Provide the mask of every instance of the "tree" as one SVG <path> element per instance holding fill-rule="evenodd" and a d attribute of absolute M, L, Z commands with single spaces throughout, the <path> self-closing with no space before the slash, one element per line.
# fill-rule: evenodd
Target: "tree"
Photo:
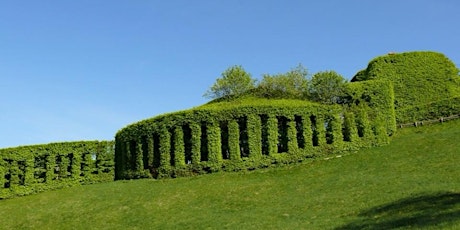
<path fill-rule="evenodd" d="M 211 87 L 203 96 L 207 98 L 214 99 L 228 96 L 233 95 L 240 95 L 251 89 L 255 87 L 256 80 L 252 78 L 250 74 L 245 71 L 241 65 L 236 65 L 227 69 L 221 74 L 221 78 L 217 78 L 215 83 Z"/>
<path fill-rule="evenodd" d="M 309 85 L 309 91 L 311 100 L 323 103 L 328 104 L 340 103 L 345 93 L 345 86 L 347 81 L 339 74 L 334 71 L 322 71 L 324 72 L 319 72 L 313 75 Z"/>
<path fill-rule="evenodd" d="M 262 79 L 258 86 L 257 92 L 260 96 L 268 98 L 291 98 L 302 99 L 306 98 L 308 93 L 307 89 L 308 85 L 308 81 L 307 77 L 308 73 L 307 69 L 300 64 L 298 66 L 292 69 L 288 72 L 283 74 L 278 74 L 274 75 L 264 74 Z"/>

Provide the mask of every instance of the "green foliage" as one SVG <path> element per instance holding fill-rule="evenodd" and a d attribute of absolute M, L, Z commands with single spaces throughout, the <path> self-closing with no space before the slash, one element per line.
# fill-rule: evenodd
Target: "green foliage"
<path fill-rule="evenodd" d="M 116 136 L 116 157 L 117 161 L 131 158 L 144 159 L 150 154 L 146 150 L 149 142 L 144 140 L 133 154 L 130 148 L 122 147 L 124 142 L 130 145 L 139 145 L 140 137 L 159 136 L 159 164 L 150 168 L 152 177 L 172 177 L 192 175 L 223 170 L 227 171 L 259 168 L 279 164 L 302 161 L 310 157 L 348 150 L 355 150 L 361 147 L 381 144 L 377 135 L 380 130 L 372 133 L 371 121 L 387 114 L 383 113 L 367 113 L 373 109 L 353 109 L 337 105 L 327 105 L 298 100 L 285 100 L 247 98 L 228 102 L 217 102 L 198 107 L 193 109 L 160 116 L 135 123 L 119 131 Z M 143 170 L 128 163 L 116 162 L 117 179 L 129 179 L 133 175 L 145 175 Z M 343 133 L 345 129 L 356 130 L 360 125 L 365 134 L 357 138 L 350 138 L 346 141 Z M 344 124 L 342 118 L 344 113 L 358 113 L 365 114 L 361 116 L 357 114 L 357 122 Z M 185 149 L 191 149 L 192 160 L 188 163 Z M 190 127 L 190 136 L 185 137 L 184 127 Z M 155 165 L 148 161 L 145 165 Z M 192 142 L 186 143 L 186 139 Z"/>
<path fill-rule="evenodd" d="M 385 127 L 387 134 L 392 136 L 396 131 L 396 124 L 394 104 L 394 97 L 393 83 L 387 80 L 367 80 L 369 81 L 347 83 L 346 95 L 344 99 L 347 105 L 351 111 L 361 111 L 356 113 L 361 115 L 363 109 L 371 121 L 381 117 L 381 121 Z"/>
<path fill-rule="evenodd" d="M 252 79 L 251 75 L 245 71 L 243 67 L 238 65 L 236 65 L 229 68 L 222 73 L 221 78 L 217 78 L 216 82 L 212 85 L 210 89 L 203 95 L 208 98 L 214 99 L 236 95 L 240 95 L 251 89 L 255 87 L 255 79 Z"/>
<path fill-rule="evenodd" d="M 375 58 L 369 64 L 366 70 L 360 71 L 351 81 L 364 81 L 374 79 L 386 79 L 392 82 L 394 86 L 395 98 L 395 106 L 398 119 L 398 122 L 402 122 L 411 118 L 403 117 L 399 112 L 406 111 L 403 113 L 407 114 L 409 108 L 417 108 L 426 104 L 447 99 L 453 97 L 458 96 L 458 92 L 460 88 L 460 79 L 455 64 L 442 54 L 434 52 L 406 52 L 408 53 L 391 54 Z"/>
<path fill-rule="evenodd" d="M 397 115 L 397 119 L 399 123 L 409 123 L 417 121 L 429 120 L 434 119 L 438 119 L 444 117 L 448 117 L 454 115 L 460 115 L 460 95 L 459 97 L 455 97 L 433 102 L 416 106 L 409 107 L 399 110 Z"/>
<path fill-rule="evenodd" d="M 86 141 L 84 142 L 75 142 L 55 143 L 43 145 L 24 146 L 13 148 L 0 149 L 0 199 L 36 193 L 36 192 L 82 184 L 92 183 L 113 180 L 114 172 L 114 153 L 113 142 L 107 141 Z"/>
<path fill-rule="evenodd" d="M 345 89 L 346 80 L 342 76 L 337 73 L 333 71 L 325 71 L 323 72 L 319 72 L 313 75 L 308 88 L 310 95 L 310 99 L 314 101 L 320 102 L 326 104 L 335 104 L 340 103 L 342 99 L 345 94 L 346 88 Z"/>
<path fill-rule="evenodd" d="M 307 77 L 308 73 L 307 69 L 301 65 L 299 65 L 295 68 L 294 68 L 286 73 L 282 74 L 271 75 L 267 74 L 263 75 L 263 79 L 261 80 L 253 94 L 265 98 L 283 98 L 300 99 L 304 99 L 308 97 L 308 93 L 307 89 L 308 85 L 308 81 Z"/>

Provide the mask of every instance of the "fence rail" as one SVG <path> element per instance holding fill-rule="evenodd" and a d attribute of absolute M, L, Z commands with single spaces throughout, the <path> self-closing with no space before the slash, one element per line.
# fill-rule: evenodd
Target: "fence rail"
<path fill-rule="evenodd" d="M 454 115 L 447 117 L 441 117 L 437 119 L 428 120 L 411 122 L 411 123 L 398 124 L 399 129 L 400 128 L 411 127 L 416 127 L 425 125 L 429 124 L 438 123 L 443 123 L 443 122 L 460 118 L 460 114 L 456 115 Z"/>

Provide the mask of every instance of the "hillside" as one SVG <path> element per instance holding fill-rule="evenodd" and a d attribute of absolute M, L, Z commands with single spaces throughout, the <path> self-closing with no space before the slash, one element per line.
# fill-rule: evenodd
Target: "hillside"
<path fill-rule="evenodd" d="M 460 160 L 460 119 L 442 124 L 399 130 L 389 145 L 364 150 L 338 158 L 319 160 L 265 170 L 235 173 L 220 173 L 168 180 L 145 180 L 119 181 L 71 188 L 7 200 L 0 200 L 0 220 L 3 229 L 61 229 L 65 228 L 86 229 L 111 229 L 115 228 L 142 229 L 296 229 L 368 229 L 411 228 L 460 229 L 460 169 L 457 164 Z"/>

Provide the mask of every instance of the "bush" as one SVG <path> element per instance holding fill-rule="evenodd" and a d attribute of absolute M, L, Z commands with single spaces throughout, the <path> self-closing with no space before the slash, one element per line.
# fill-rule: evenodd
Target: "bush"
<path fill-rule="evenodd" d="M 76 142 L 54 143 L 43 145 L 24 146 L 13 148 L 0 149 L 0 199 L 29 194 L 47 190 L 76 185 L 106 181 L 112 181 L 114 177 L 114 142 L 108 141 L 85 141 L 81 142 Z"/>
<path fill-rule="evenodd" d="M 391 54 L 375 58 L 369 64 L 366 70 L 360 71 L 351 81 L 363 81 L 375 79 L 386 79 L 392 82 L 394 86 L 395 98 L 395 106 L 398 117 L 398 121 L 411 120 L 402 115 L 408 113 L 409 108 L 416 108 L 426 104 L 450 98 L 458 95 L 460 87 L 460 79 L 455 64 L 442 54 L 434 52 L 406 52 L 408 53 Z"/>
<path fill-rule="evenodd" d="M 189 110 L 163 115 L 135 123 L 121 130 L 116 135 L 115 179 L 129 179 L 134 175 L 143 175 L 146 170 L 150 171 L 152 176 L 157 178 L 183 176 L 215 171 L 253 169 L 267 167 L 273 164 L 298 162 L 311 157 L 387 143 L 388 137 L 386 131 L 388 127 L 386 122 L 375 122 L 371 121 L 387 114 L 383 113 L 369 113 L 367 107 L 344 107 L 337 105 L 326 105 L 298 100 L 250 99 L 246 98 L 230 102 L 217 102 Z M 355 118 L 344 123 L 344 114 Z M 151 159 L 147 162 L 142 164 L 134 163 L 140 161 L 135 159 Z M 361 136 L 355 135 L 358 130 L 368 130 Z M 155 148 L 149 147 L 151 142 Z M 378 135 L 385 135 L 386 139 Z M 354 116 L 348 115 L 358 113 Z"/>

